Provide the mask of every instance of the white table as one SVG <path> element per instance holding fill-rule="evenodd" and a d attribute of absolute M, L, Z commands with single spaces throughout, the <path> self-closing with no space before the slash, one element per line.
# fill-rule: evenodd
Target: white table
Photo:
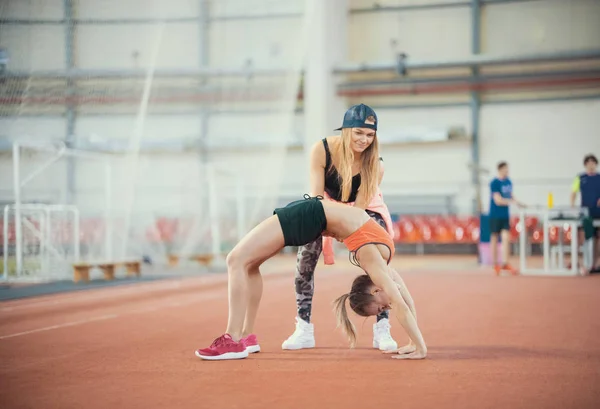
<path fill-rule="evenodd" d="M 530 209 L 520 209 L 519 213 L 521 226 L 520 237 L 520 271 L 524 274 L 561 275 L 579 275 L 578 256 L 579 252 L 578 233 L 578 228 L 582 226 L 579 216 L 582 214 L 587 215 L 587 209 L 576 208 Z M 526 264 L 527 252 L 526 253 L 527 233 L 525 221 L 528 216 L 537 216 L 542 224 L 543 232 L 543 269 L 528 268 Z M 555 226 L 559 228 L 560 234 L 559 261 L 557 266 L 552 265 L 551 260 L 550 228 Z M 570 227 L 571 233 L 570 254 L 571 252 L 571 269 L 564 269 L 564 247 L 562 244 L 563 230 L 565 226 Z M 592 260 L 593 250 L 593 241 L 591 240 L 584 244 L 583 252 L 584 254 L 584 263 L 589 255 L 589 263 L 593 264 L 594 260 Z M 595 220 L 593 223 L 595 227 L 600 227 L 600 220 Z M 555 219 L 561 215 L 566 218 Z"/>

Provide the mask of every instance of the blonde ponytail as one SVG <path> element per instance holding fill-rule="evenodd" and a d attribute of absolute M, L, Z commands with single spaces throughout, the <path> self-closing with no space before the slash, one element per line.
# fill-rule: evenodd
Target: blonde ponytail
<path fill-rule="evenodd" d="M 350 294 L 344 294 L 339 297 L 333 302 L 334 306 L 334 310 L 336 318 L 337 327 L 341 327 L 342 330 L 349 340 L 351 349 L 355 347 L 357 339 L 356 329 L 354 325 L 348 316 L 346 308 L 346 301 L 350 296 Z"/>

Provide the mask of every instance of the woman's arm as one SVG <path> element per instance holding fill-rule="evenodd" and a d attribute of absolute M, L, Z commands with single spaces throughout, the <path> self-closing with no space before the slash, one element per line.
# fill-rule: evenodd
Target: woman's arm
<path fill-rule="evenodd" d="M 417 322 L 417 317 L 416 308 L 414 302 L 410 293 L 408 289 L 400 275 L 393 268 L 389 267 L 389 271 L 393 281 L 395 282 L 402 297 L 406 303 L 415 319 Z M 413 339 L 409 339 L 409 343 L 404 346 L 394 350 L 384 351 L 384 353 L 391 354 L 405 354 L 414 352 L 416 349 L 416 347 L 412 340 Z"/>
<path fill-rule="evenodd" d="M 427 348 L 421 332 L 419 328 L 415 317 L 400 292 L 399 287 L 392 279 L 388 273 L 388 268 L 379 251 L 375 245 L 366 245 L 361 248 L 356 255 L 361 267 L 368 273 L 374 284 L 385 291 L 391 297 L 392 310 L 399 322 L 405 330 L 410 339 L 416 348 L 413 352 L 406 354 L 397 356 L 397 358 L 408 359 L 421 359 L 425 357 L 427 353 Z"/>
<path fill-rule="evenodd" d="M 325 150 L 322 142 L 318 140 L 311 149 L 309 171 L 310 195 L 313 196 L 324 195 L 325 174 L 326 156 Z"/>
<path fill-rule="evenodd" d="M 397 284 L 398 289 L 413 315 L 414 315 L 415 319 L 417 318 L 416 308 L 412 297 L 408 289 L 403 280 L 396 270 L 390 267 L 389 266 L 390 275 L 395 283 Z"/>

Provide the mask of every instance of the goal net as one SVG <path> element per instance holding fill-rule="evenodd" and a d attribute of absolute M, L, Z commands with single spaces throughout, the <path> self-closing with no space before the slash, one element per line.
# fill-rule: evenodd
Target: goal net
<path fill-rule="evenodd" d="M 203 260 L 221 261 L 238 240 L 285 198 L 301 197 L 301 187 L 288 181 L 303 164 L 301 119 L 298 101 L 307 40 L 305 0 L 274 2 L 269 0 L 169 1 L 113 0 L 27 1 L 7 0 L 0 7 L 0 55 L 0 146 L 1 199 L 7 209 L 7 257 L 13 258 L 18 247 L 42 259 L 58 255 L 43 249 L 60 249 L 53 235 L 30 236 L 23 217 L 37 218 L 39 223 L 64 219 L 56 213 L 38 210 L 15 215 L 15 206 L 41 205 L 74 210 L 75 220 L 65 225 L 79 225 L 79 237 L 73 237 L 62 257 L 66 265 L 73 261 L 112 261 L 135 258 L 157 263 Z M 15 157 L 11 144 L 19 144 L 20 175 L 12 179 Z M 12 230 L 21 230 L 23 242 L 40 240 L 40 246 L 17 245 Z M 47 268 L 39 261 L 39 275 Z"/>
<path fill-rule="evenodd" d="M 109 155 L 85 152 L 67 148 L 62 142 L 41 143 L 22 137 L 12 145 L 12 155 L 9 161 L 10 167 L 3 166 L 6 173 L 12 174 L 11 191 L 13 201 L 3 206 L 2 225 L 2 272 L 5 279 L 41 280 L 52 279 L 65 279 L 70 277 L 73 263 L 87 261 L 111 259 L 118 242 L 113 228 L 115 221 L 110 206 L 112 161 Z M 71 176 L 75 174 L 88 176 L 86 186 L 78 186 Z"/>
<path fill-rule="evenodd" d="M 23 281 L 34 281 L 60 279 L 64 279 L 70 265 L 79 259 L 79 215 L 76 207 L 72 206 L 50 205 L 5 205 L 2 222 L 3 250 L 3 279 L 13 279 L 17 278 Z"/>

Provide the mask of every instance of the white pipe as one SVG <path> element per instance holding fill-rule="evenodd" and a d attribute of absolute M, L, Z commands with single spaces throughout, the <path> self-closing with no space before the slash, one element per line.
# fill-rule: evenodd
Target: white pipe
<path fill-rule="evenodd" d="M 526 244 L 527 238 L 525 222 L 526 218 L 525 217 L 525 213 L 522 208 L 520 211 L 520 220 L 521 230 L 519 234 L 520 236 L 519 248 L 520 254 L 520 271 L 525 271 L 526 267 L 526 256 L 527 258 L 526 249 Z"/>
<path fill-rule="evenodd" d="M 240 242 L 244 236 L 246 232 L 246 212 L 245 208 L 246 202 L 244 194 L 244 187 L 242 181 L 240 177 L 236 178 L 236 182 L 237 222 L 237 238 Z"/>
<path fill-rule="evenodd" d="M 41 224 L 41 231 L 44 231 L 44 223 L 45 221 L 45 227 L 46 237 L 44 241 L 43 237 L 40 241 L 43 245 L 44 250 L 41 255 L 43 262 L 42 267 L 42 271 L 48 272 L 50 268 L 50 256 L 48 251 L 51 247 L 51 236 L 52 232 L 51 223 L 51 210 L 48 205 L 46 208 L 46 212 L 41 214 L 45 215 L 45 220 Z"/>
<path fill-rule="evenodd" d="M 564 249 L 564 247 L 565 249 L 563 237 L 564 239 L 564 230 L 562 226 L 558 229 L 559 240 L 558 245 L 558 268 L 562 270 L 564 267 L 564 253 L 565 253 Z"/>
<path fill-rule="evenodd" d="M 409 70 L 414 69 L 433 69 L 450 68 L 477 67 L 493 65 L 536 63 L 567 61 L 582 59 L 594 59 L 600 57 L 600 50 L 595 49 L 591 50 L 580 50 L 556 53 L 550 53 L 535 55 L 516 55 L 508 56 L 485 54 L 473 55 L 467 58 L 453 60 L 437 61 L 412 61 L 409 56 L 405 63 L 404 67 Z M 393 71 L 398 68 L 397 62 L 389 62 L 366 63 L 343 63 L 333 68 L 333 74 L 342 74 L 362 72 Z"/>
<path fill-rule="evenodd" d="M 64 153 L 64 149 L 61 148 L 56 154 L 28 175 L 20 182 L 22 186 L 29 182 L 31 180 L 59 159 Z"/>
<path fill-rule="evenodd" d="M 54 210 L 63 210 L 65 209 L 72 210 L 77 207 L 73 205 L 57 205 L 35 204 L 31 204 L 25 203 L 20 206 L 21 210 L 43 210 L 47 209 Z M 16 209 L 16 204 L 11 204 L 6 206 L 10 207 L 12 209 Z"/>
<path fill-rule="evenodd" d="M 68 210 L 73 211 L 78 210 L 78 207 L 75 205 L 42 205 L 52 210 Z M 31 205 L 24 205 L 27 206 L 33 206 Z"/>
<path fill-rule="evenodd" d="M 8 275 L 8 218 L 9 206 L 4 206 L 3 223 L 3 238 L 4 236 L 3 243 L 3 265 L 4 263 L 3 279 L 7 281 Z"/>
<path fill-rule="evenodd" d="M 83 150 L 67 148 L 62 145 L 58 150 L 60 153 L 66 156 L 75 156 L 83 158 L 94 159 L 110 159 L 112 155 L 107 153 L 102 153 L 94 152 Z M 19 145 L 25 148 L 42 151 L 57 152 L 56 147 L 50 147 L 46 145 L 39 144 L 35 144 L 29 141 L 25 142 L 19 142 Z"/>
<path fill-rule="evenodd" d="M 40 222 L 40 233 L 45 231 L 46 239 L 45 241 L 42 234 L 40 241 L 40 255 L 41 265 L 40 267 L 41 271 L 48 271 L 49 263 L 49 258 L 47 248 L 49 247 L 48 243 L 50 236 L 50 210 L 46 208 L 44 212 L 41 213 Z M 30 226 L 34 228 L 34 226 Z"/>
<path fill-rule="evenodd" d="M 221 242 L 219 224 L 219 218 L 217 194 L 216 183 L 217 185 L 215 172 L 212 164 L 207 164 L 206 167 L 207 180 L 209 195 L 209 208 L 210 226 L 212 242 L 212 253 L 216 260 L 220 257 L 221 249 Z"/>
<path fill-rule="evenodd" d="M 286 75 L 290 67 L 282 66 L 263 69 L 256 69 L 232 67 L 228 68 L 214 68 L 174 69 L 157 69 L 156 76 L 175 77 L 229 77 L 233 76 L 244 77 L 266 76 L 271 77 L 278 75 Z M 135 78 L 144 76 L 145 72 L 141 69 L 108 69 L 104 70 L 80 69 L 69 69 L 67 70 L 34 70 L 20 71 L 18 70 L 10 72 L 11 77 L 38 78 L 82 78 L 87 79 L 91 77 L 124 78 L 131 77 Z"/>
<path fill-rule="evenodd" d="M 74 258 L 75 262 L 79 262 L 80 260 L 80 218 L 79 209 L 75 207 L 73 210 L 74 218 L 74 225 L 73 229 L 74 241 L 74 253 L 75 251 Z"/>
<path fill-rule="evenodd" d="M 15 217 L 16 263 L 16 275 L 20 275 L 22 270 L 22 246 L 21 239 L 22 241 L 21 218 L 21 194 L 20 171 L 20 145 L 17 143 L 13 143 L 13 181 L 15 204 Z"/>
<path fill-rule="evenodd" d="M 571 272 L 575 275 L 577 274 L 578 270 L 579 249 L 578 242 L 578 232 L 577 225 L 571 225 L 570 232 L 571 230 Z M 562 247 L 561 249 L 561 256 L 562 254 Z M 585 261 L 583 261 L 584 265 L 585 267 Z"/>
<path fill-rule="evenodd" d="M 63 152 L 65 156 L 74 156 L 82 158 L 90 159 L 109 160 L 110 160 L 112 156 L 111 154 L 97 153 L 87 151 L 83 150 L 67 149 Z"/>
<path fill-rule="evenodd" d="M 549 219 L 549 215 L 548 212 L 543 212 L 543 250 L 544 272 L 548 273 L 550 270 L 549 256 L 550 248 L 549 227 L 548 223 Z"/>
<path fill-rule="evenodd" d="M 35 204 L 21 204 L 21 207 L 20 205 L 21 210 L 42 210 L 46 209 L 57 210 L 62 210 L 67 209 L 72 211 L 77 208 L 76 206 L 72 205 L 55 205 Z M 16 205 L 12 204 L 13 205 L 7 205 L 5 206 L 9 207 L 13 209 L 16 209 Z"/>
<path fill-rule="evenodd" d="M 111 216 L 112 212 L 111 210 L 112 202 L 112 173 L 111 164 L 107 162 L 105 165 L 105 209 L 104 213 L 105 223 L 105 256 L 107 261 L 112 260 L 113 254 L 113 237 L 112 220 Z"/>

